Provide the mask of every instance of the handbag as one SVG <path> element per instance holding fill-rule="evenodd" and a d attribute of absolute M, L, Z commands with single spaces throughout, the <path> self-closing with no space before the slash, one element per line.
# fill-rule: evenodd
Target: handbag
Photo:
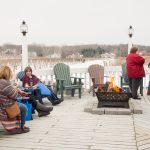
<path fill-rule="evenodd" d="M 124 80 L 124 81 L 128 83 L 129 81 L 128 75 L 125 75 Z"/>
<path fill-rule="evenodd" d="M 17 102 L 14 102 L 11 106 L 5 109 L 6 112 L 8 116 L 8 118 L 13 118 L 17 117 L 20 113 L 20 109 Z"/>
<path fill-rule="evenodd" d="M 39 82 L 38 85 L 39 90 L 40 88 L 41 94 L 42 95 L 47 96 L 51 96 L 51 91 L 47 88 L 48 87 L 43 84 L 44 83 Z"/>

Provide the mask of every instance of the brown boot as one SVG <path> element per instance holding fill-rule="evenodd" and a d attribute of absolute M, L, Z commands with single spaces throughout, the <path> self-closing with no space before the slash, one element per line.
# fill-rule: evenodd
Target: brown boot
<path fill-rule="evenodd" d="M 21 129 L 21 133 L 26 133 L 30 131 L 30 128 L 29 127 L 25 127 L 25 126 Z"/>
<path fill-rule="evenodd" d="M 21 128 L 18 128 L 14 129 L 10 131 L 7 132 L 11 135 L 20 134 L 21 134 Z"/>
<path fill-rule="evenodd" d="M 21 128 L 17 128 L 10 131 L 8 131 L 10 135 L 20 134 L 29 132 L 31 130 L 27 127 L 22 128 L 24 129 Z"/>

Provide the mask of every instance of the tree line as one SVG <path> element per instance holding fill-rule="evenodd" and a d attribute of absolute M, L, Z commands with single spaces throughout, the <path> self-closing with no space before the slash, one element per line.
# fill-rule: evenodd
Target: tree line
<path fill-rule="evenodd" d="M 128 48 L 128 44 L 110 45 L 89 44 L 85 45 L 78 45 L 70 46 L 66 45 L 60 46 L 49 46 L 37 44 L 32 44 L 28 45 L 28 51 L 30 52 L 34 52 L 36 53 L 38 57 L 45 57 L 51 55 L 55 53 L 60 53 L 62 57 L 62 58 L 66 58 L 68 55 L 80 53 L 79 54 L 84 56 L 82 57 L 99 57 L 102 55 L 100 54 L 108 53 L 112 53 L 116 54 L 116 57 L 126 57 L 127 55 Z M 16 49 L 17 53 L 20 54 L 21 54 L 21 45 L 7 44 L 3 44 L 5 45 L 0 46 L 0 52 L 4 52 L 10 54 L 14 52 L 15 51 L 11 51 L 11 49 Z M 135 45 L 139 48 L 140 51 L 146 55 L 149 55 L 150 53 L 150 46 Z M 8 50 L 9 48 L 9 52 Z"/>

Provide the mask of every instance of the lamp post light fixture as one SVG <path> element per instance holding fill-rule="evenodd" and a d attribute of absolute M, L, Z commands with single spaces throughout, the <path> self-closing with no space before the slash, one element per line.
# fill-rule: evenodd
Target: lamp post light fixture
<path fill-rule="evenodd" d="M 22 24 L 20 26 L 20 30 L 24 37 L 25 35 L 26 37 L 26 33 L 28 32 L 28 27 L 25 21 L 22 21 Z"/>
<path fill-rule="evenodd" d="M 22 41 L 22 55 L 21 53 L 22 57 L 22 70 L 24 70 L 27 65 L 28 67 L 28 51 L 27 40 L 26 35 L 28 31 L 28 27 L 25 21 L 22 21 L 22 24 L 20 26 L 20 32 L 21 32 L 23 36 Z"/>
<path fill-rule="evenodd" d="M 128 54 L 129 54 L 132 47 L 133 46 L 132 41 L 132 37 L 134 33 L 134 30 L 132 26 L 130 24 L 128 31 L 129 38 L 128 47 Z"/>

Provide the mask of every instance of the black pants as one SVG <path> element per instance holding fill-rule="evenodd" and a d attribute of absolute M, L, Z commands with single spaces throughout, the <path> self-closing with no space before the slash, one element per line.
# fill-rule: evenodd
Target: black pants
<path fill-rule="evenodd" d="M 30 101 L 30 103 L 33 103 L 33 107 L 37 104 L 36 100 L 37 100 L 41 103 L 43 103 L 42 98 L 42 96 L 39 89 L 38 88 L 36 89 L 25 89 L 24 91 L 28 93 L 31 100 L 32 99 L 33 101 L 34 102 Z"/>
<path fill-rule="evenodd" d="M 137 98 L 138 97 L 137 93 L 138 89 L 140 86 L 140 84 L 142 80 L 142 78 L 129 78 L 129 85 L 132 95 L 133 98 Z"/>
<path fill-rule="evenodd" d="M 59 100 L 59 99 L 56 94 L 55 94 L 50 86 L 47 86 L 51 93 L 51 96 L 46 97 L 52 102 L 55 102 L 55 100 Z"/>
<path fill-rule="evenodd" d="M 47 97 L 48 99 L 52 104 L 55 103 L 56 100 L 60 100 L 59 99 L 56 94 L 55 94 L 50 86 L 47 86 L 51 93 L 51 96 L 42 96 L 40 90 L 38 89 L 33 89 L 35 90 L 29 89 L 24 90 L 29 93 L 30 92 L 29 96 L 30 94 L 30 99 L 33 99 L 29 102 L 33 104 L 31 105 L 35 108 L 34 106 L 38 105 L 37 104 L 36 100 L 37 100 L 41 103 L 43 104 L 42 98 Z"/>
<path fill-rule="evenodd" d="M 33 108 L 35 109 L 37 106 L 37 102 L 35 98 L 33 97 L 35 96 L 30 95 L 29 98 L 28 103 L 31 103 Z"/>

